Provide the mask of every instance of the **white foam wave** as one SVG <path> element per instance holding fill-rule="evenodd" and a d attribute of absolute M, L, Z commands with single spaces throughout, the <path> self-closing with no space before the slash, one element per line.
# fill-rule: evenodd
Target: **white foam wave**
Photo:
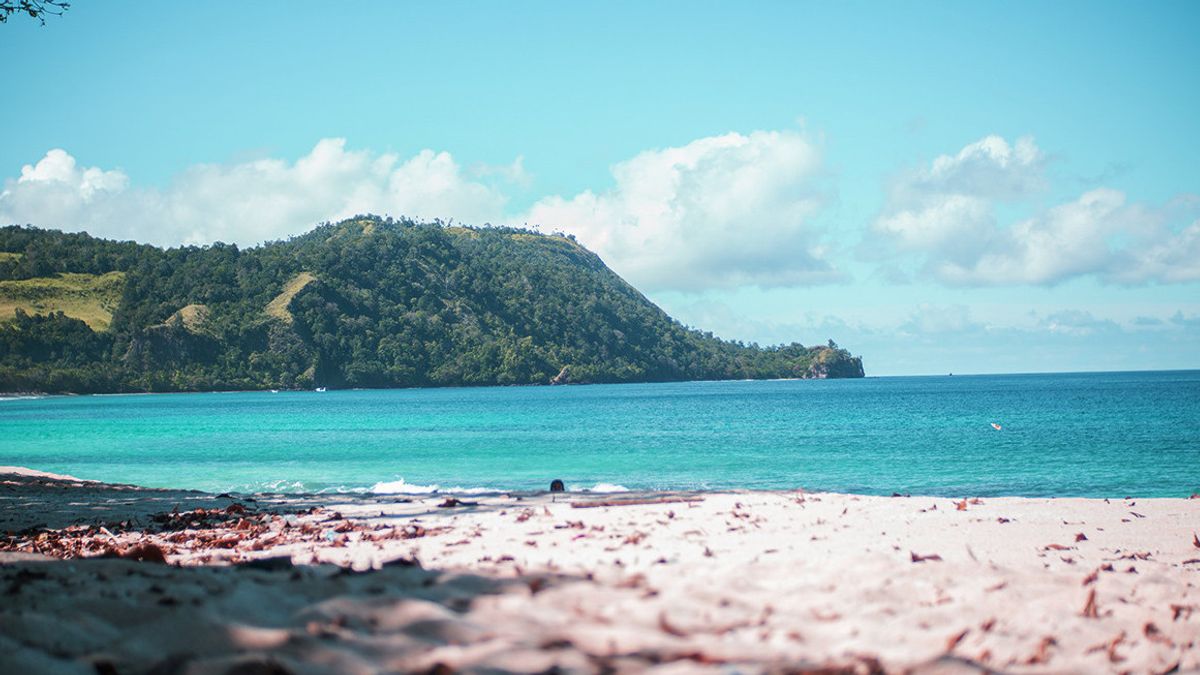
<path fill-rule="evenodd" d="M 379 482 L 370 488 L 369 492 L 373 494 L 427 494 L 440 491 L 440 486 L 436 484 L 429 485 L 411 484 L 408 483 L 402 478 L 395 481 Z"/>
<path fill-rule="evenodd" d="M 283 479 L 266 482 L 262 485 L 262 492 L 289 493 L 301 493 L 305 491 L 305 486 L 303 482 L 297 481 L 291 481 Z"/>
<path fill-rule="evenodd" d="M 494 488 L 484 487 L 478 487 L 468 488 L 456 486 L 442 490 L 442 492 L 457 494 L 491 494 L 504 492 L 506 491 Z"/>
<path fill-rule="evenodd" d="M 480 486 L 467 487 L 458 485 L 444 487 L 439 484 L 429 484 L 409 483 L 403 477 L 388 481 L 379 481 L 369 487 L 346 485 L 329 485 L 319 488 L 311 488 L 303 482 L 283 479 L 252 484 L 235 486 L 230 492 L 305 493 L 322 494 L 401 495 L 454 494 L 470 495 L 497 494 L 513 491 L 509 489 Z M 629 488 L 619 484 L 599 482 L 591 486 L 570 486 L 567 491 L 581 493 L 615 493 L 630 492 Z"/>
<path fill-rule="evenodd" d="M 631 491 L 627 487 L 617 484 L 601 482 L 590 488 L 582 488 L 578 490 L 571 490 L 574 491 L 600 493 L 614 493 L 627 492 Z"/>

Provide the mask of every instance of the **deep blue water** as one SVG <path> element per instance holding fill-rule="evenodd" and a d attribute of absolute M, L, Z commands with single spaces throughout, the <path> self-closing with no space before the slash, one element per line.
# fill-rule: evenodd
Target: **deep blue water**
<path fill-rule="evenodd" d="M 799 488 L 882 494 L 1120 496 L 1186 496 L 1200 489 L 1200 371 L 872 378 L 861 380 L 700 382 L 657 384 L 308 392 L 258 392 L 37 398 L 0 400 L 0 462 L 108 481 L 220 491 L 416 490 L 433 485 L 449 488 L 544 489 L 552 478 L 563 478 L 573 490 L 613 484 L 633 489 Z"/>

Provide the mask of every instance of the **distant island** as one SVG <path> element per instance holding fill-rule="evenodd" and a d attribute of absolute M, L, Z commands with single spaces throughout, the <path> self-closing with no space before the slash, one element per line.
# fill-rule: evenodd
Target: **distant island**
<path fill-rule="evenodd" d="M 255 389 L 362 388 L 590 383 L 739 379 L 864 377 L 861 359 L 834 344 L 806 347 L 797 343 L 767 347 L 721 339 L 676 322 L 571 237 L 498 227 L 465 227 L 365 216 L 320 226 L 301 236 L 244 249 L 224 244 L 166 249 L 26 226 L 0 227 L 0 392 L 89 393 Z"/>

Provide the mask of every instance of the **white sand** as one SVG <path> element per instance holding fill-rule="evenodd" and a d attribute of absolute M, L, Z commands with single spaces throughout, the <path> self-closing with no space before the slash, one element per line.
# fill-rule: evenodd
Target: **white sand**
<path fill-rule="evenodd" d="M 155 541 L 173 562 L 190 566 L 287 555 L 297 564 L 326 563 L 368 571 L 396 558 L 415 558 L 427 569 L 394 567 L 362 574 L 339 575 L 331 565 L 270 572 L 207 566 L 182 568 L 124 561 L 15 562 L 0 566 L 0 587 L 19 585 L 0 609 L 0 672 L 111 663 L 121 672 L 145 670 L 184 650 L 188 672 L 226 672 L 233 662 L 270 660 L 296 672 L 368 672 L 433 668 L 533 672 L 556 666 L 571 671 L 768 671 L 826 665 L 893 672 L 1155 672 L 1200 670 L 1200 517 L 1200 500 L 985 499 L 959 510 L 951 499 L 752 492 L 681 496 L 702 501 L 578 508 L 572 504 L 642 497 L 646 495 L 463 497 L 478 504 L 438 509 L 445 496 L 422 495 L 405 504 L 382 498 L 332 500 L 314 513 L 284 518 L 270 514 L 234 516 L 224 525 L 146 534 L 133 527 L 111 533 L 116 548 Z M 39 544 L 29 537 L 12 539 L 9 548 L 33 552 Z"/>
<path fill-rule="evenodd" d="M 77 482 L 97 482 L 78 478 L 68 475 L 50 473 L 17 466 L 0 466 L 0 475 L 9 475 L 13 476 L 41 478 L 64 481 Z"/>

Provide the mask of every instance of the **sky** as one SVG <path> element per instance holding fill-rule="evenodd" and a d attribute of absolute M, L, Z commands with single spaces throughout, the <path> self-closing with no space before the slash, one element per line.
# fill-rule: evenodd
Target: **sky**
<path fill-rule="evenodd" d="M 16 16 L 0 27 L 0 224 L 26 224 L 170 246 L 221 241 L 248 246 L 301 233 L 320 223 L 365 212 L 573 234 L 674 318 L 724 337 L 763 344 L 836 342 L 863 357 L 868 375 L 1200 368 L 1200 39 L 1200 5 L 1194 2 L 498 3 L 163 3 L 77 0 L 64 15 L 39 22 Z"/>

